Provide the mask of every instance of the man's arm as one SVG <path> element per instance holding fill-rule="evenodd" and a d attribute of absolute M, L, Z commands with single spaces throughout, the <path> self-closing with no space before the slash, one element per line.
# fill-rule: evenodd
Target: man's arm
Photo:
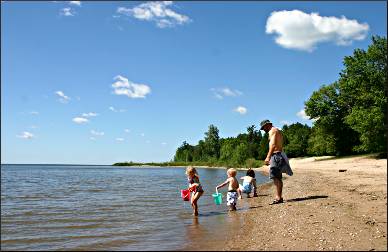
<path fill-rule="evenodd" d="M 269 146 L 269 150 L 266 158 L 264 162 L 265 162 L 266 165 L 269 165 L 270 160 L 271 156 L 273 153 L 276 147 L 276 139 L 275 135 L 279 132 L 276 131 L 275 132 L 274 131 L 270 137 Z"/>

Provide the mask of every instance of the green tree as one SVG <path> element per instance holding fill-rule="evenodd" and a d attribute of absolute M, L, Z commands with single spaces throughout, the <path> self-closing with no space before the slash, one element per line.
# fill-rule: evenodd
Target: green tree
<path fill-rule="evenodd" d="M 239 144 L 236 148 L 233 155 L 233 163 L 240 165 L 244 165 L 246 160 L 248 159 L 248 145 L 245 143 L 239 143 Z"/>
<path fill-rule="evenodd" d="M 194 147 L 189 144 L 185 141 L 184 141 L 182 145 L 178 148 L 174 157 L 174 161 L 192 162 L 193 160 Z"/>
<path fill-rule="evenodd" d="M 283 131 L 284 141 L 284 151 L 286 152 L 288 157 L 299 157 L 307 155 L 308 141 L 311 132 L 311 128 L 307 125 L 303 125 L 300 123 L 294 123 L 296 124 L 292 124 L 289 126 L 285 125 L 282 130 Z"/>
<path fill-rule="evenodd" d="M 260 160 L 264 160 L 266 157 L 269 150 L 269 143 L 268 139 L 269 135 L 268 133 L 265 133 L 262 138 L 260 142 L 258 154 L 258 159 Z"/>
<path fill-rule="evenodd" d="M 317 126 L 313 126 L 311 130 L 311 134 L 308 140 L 308 144 L 307 153 L 309 155 L 315 156 L 330 155 L 335 155 L 336 153 L 336 146 L 335 139 L 333 135 L 334 134 L 326 133 L 322 127 Z"/>
<path fill-rule="evenodd" d="M 252 126 L 247 127 L 247 138 L 248 150 L 248 154 L 249 158 L 258 158 L 258 154 L 260 145 L 260 143 L 262 136 L 260 132 L 261 131 L 256 130 L 256 126 L 254 125 L 250 125 Z"/>
<path fill-rule="evenodd" d="M 386 151 L 386 145 L 387 137 L 386 133 L 387 98 L 387 41 L 386 37 L 372 36 L 372 44 L 368 47 L 367 51 L 360 49 L 356 49 L 352 56 L 345 57 L 344 62 L 345 67 L 340 74 L 339 86 L 340 98 L 341 105 L 347 108 L 345 122 L 354 130 L 358 132 L 360 136 L 360 144 L 354 150 L 365 152 L 375 152 Z"/>
<path fill-rule="evenodd" d="M 320 127 L 321 130 L 316 132 L 316 134 L 320 133 L 334 137 L 336 155 L 344 155 L 352 153 L 353 146 L 355 146 L 358 142 L 358 134 L 350 126 L 345 123 L 344 119 L 347 114 L 347 110 L 340 102 L 340 91 L 338 81 L 328 86 L 322 86 L 318 91 L 314 91 L 311 97 L 305 103 L 305 112 L 311 118 L 316 120 L 314 126 Z"/>
<path fill-rule="evenodd" d="M 219 131 L 217 127 L 213 125 L 210 125 L 208 130 L 209 131 L 205 132 L 205 142 L 204 140 L 205 148 L 205 154 L 209 157 L 213 158 L 214 159 L 218 159 L 220 155 L 220 142 Z"/>

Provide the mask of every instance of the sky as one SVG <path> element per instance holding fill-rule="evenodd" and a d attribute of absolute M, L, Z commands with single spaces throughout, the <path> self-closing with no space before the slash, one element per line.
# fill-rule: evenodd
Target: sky
<path fill-rule="evenodd" d="M 151 2 L 94 2 L 70 1 L 9 2 L 1 0 L 1 163 L 78 164 L 111 164 L 124 161 L 145 162 L 170 161 L 183 141 L 196 145 L 212 123 L 218 128 L 220 137 L 229 137 L 246 132 L 247 126 L 254 125 L 258 128 L 261 120 L 268 119 L 277 127 L 298 122 L 312 126 L 313 122 L 304 114 L 304 103 L 320 86 L 330 84 L 337 80 L 343 67 L 343 58 L 352 54 L 356 48 L 367 49 L 373 35 L 386 36 L 387 30 L 386 2 L 356 1 L 330 2 L 270 2 L 226 2 L 177 1 Z"/>

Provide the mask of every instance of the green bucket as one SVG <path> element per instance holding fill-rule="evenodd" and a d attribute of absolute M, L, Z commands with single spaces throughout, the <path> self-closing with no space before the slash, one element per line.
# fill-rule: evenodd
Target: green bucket
<path fill-rule="evenodd" d="M 220 205 L 222 202 L 222 194 L 217 192 L 217 193 L 212 194 L 214 201 L 216 205 Z"/>

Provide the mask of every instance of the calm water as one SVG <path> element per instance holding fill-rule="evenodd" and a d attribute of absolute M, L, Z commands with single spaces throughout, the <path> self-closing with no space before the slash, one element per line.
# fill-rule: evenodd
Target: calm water
<path fill-rule="evenodd" d="M 195 249 L 201 244 L 216 242 L 225 234 L 225 227 L 238 226 L 241 222 L 239 215 L 228 213 L 226 204 L 216 206 L 213 202 L 211 196 L 216 185 L 226 180 L 225 169 L 198 169 L 205 193 L 199 200 L 200 217 L 193 219 L 190 203 L 181 200 L 180 189 L 188 188 L 184 168 L 124 168 L 108 166 L 24 165 L 1 165 L 1 250 L 168 250 Z M 239 201 L 238 210 L 243 211 L 249 208 L 247 201 Z M 267 178 L 255 173 L 259 183 L 267 182 Z M 243 176 L 246 172 L 240 171 L 237 176 Z"/>

